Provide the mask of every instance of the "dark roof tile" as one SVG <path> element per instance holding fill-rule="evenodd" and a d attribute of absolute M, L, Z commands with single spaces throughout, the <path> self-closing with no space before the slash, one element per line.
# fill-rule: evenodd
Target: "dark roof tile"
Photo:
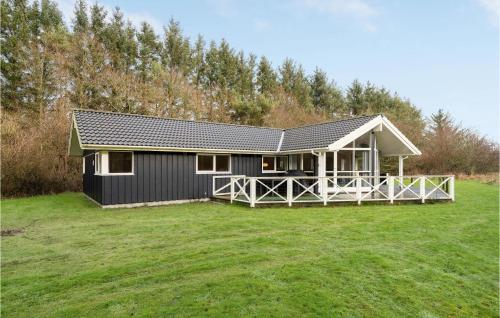
<path fill-rule="evenodd" d="M 82 145 L 105 145 L 122 146 L 179 148 L 236 151 L 277 151 L 283 133 L 283 138 L 280 151 L 324 148 L 376 117 L 372 116 L 361 117 L 288 129 L 284 130 L 280 129 L 206 122 L 161 118 L 137 115 L 86 110 L 75 110 L 74 115 Z"/>

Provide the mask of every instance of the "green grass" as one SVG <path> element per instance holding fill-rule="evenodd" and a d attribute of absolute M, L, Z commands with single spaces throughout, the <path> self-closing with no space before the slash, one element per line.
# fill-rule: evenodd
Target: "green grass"
<path fill-rule="evenodd" d="M 1 315 L 5 317 L 219 316 L 288 317 L 308 316 L 381 317 L 498 317 L 498 242 L 499 238 L 498 187 L 470 181 L 456 183 L 457 203 L 452 203 L 326 207 L 250 209 L 244 206 L 208 203 L 149 208 L 102 210 L 90 203 L 80 194 L 73 193 L 2 201 L 2 229 L 24 228 L 24 233 L 2 238 L 2 298 Z"/>

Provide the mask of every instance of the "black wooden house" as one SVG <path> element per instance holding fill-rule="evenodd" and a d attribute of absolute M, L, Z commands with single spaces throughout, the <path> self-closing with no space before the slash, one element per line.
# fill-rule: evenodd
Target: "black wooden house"
<path fill-rule="evenodd" d="M 83 190 L 86 195 L 103 207 L 127 206 L 206 200 L 213 196 L 214 176 L 228 176 L 241 175 L 254 177 L 265 176 L 285 176 L 289 174 L 316 176 L 365 174 L 380 177 L 379 156 L 399 156 L 401 176 L 404 156 L 421 154 L 419 150 L 393 125 L 382 115 L 360 117 L 287 129 L 281 129 L 162 118 L 146 116 L 87 110 L 74 110 L 69 145 L 69 155 L 83 156 Z"/>

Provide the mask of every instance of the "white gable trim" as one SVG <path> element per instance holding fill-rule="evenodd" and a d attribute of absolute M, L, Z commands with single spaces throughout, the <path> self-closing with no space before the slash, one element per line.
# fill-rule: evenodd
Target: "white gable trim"
<path fill-rule="evenodd" d="M 381 115 L 379 115 L 367 123 L 360 127 L 333 143 L 328 146 L 329 151 L 339 150 L 370 131 L 375 129 L 379 130 L 381 125 L 385 127 L 393 134 L 411 151 L 413 155 L 421 155 L 421 151 L 410 141 L 404 136 L 402 132 L 393 125 L 388 119 Z"/>

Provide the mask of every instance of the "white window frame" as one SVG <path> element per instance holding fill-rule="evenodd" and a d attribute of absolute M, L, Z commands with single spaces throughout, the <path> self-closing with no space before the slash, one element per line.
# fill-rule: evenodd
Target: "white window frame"
<path fill-rule="evenodd" d="M 196 155 L 195 166 L 196 174 L 231 174 L 232 172 L 232 158 L 231 154 L 223 154 L 203 153 L 197 153 Z M 212 170 L 198 170 L 198 157 L 199 155 L 204 156 L 212 156 L 213 160 L 212 165 L 213 165 Z M 229 158 L 229 170 L 227 171 L 216 171 L 216 157 L 219 156 L 225 156 Z"/>
<path fill-rule="evenodd" d="M 262 155 L 261 160 L 261 172 L 264 173 L 286 173 L 288 169 L 288 161 L 289 159 L 287 155 L 281 155 L 277 156 L 269 155 Z M 287 158 L 286 161 L 287 159 L 285 170 L 281 171 L 282 170 L 276 170 L 277 166 L 276 158 L 278 157 L 282 157 Z M 263 165 L 265 156 L 267 158 L 273 158 L 274 162 L 274 170 L 264 170 L 264 166 Z"/>
<path fill-rule="evenodd" d="M 82 157 L 82 174 L 85 175 L 86 169 L 85 160 L 86 162 L 86 156 Z"/>
<path fill-rule="evenodd" d="M 304 170 L 304 155 L 302 152 L 301 156 L 300 169 L 301 170 L 305 172 L 312 173 L 314 172 L 314 155 L 311 154 L 312 158 L 311 156 L 313 163 L 313 170 Z"/>
<path fill-rule="evenodd" d="M 111 176 L 130 175 L 134 175 L 135 160 L 135 156 L 134 152 L 130 151 L 102 151 L 96 152 L 94 158 L 95 162 L 94 167 L 95 165 L 95 175 L 106 176 Z M 127 172 L 113 173 L 109 172 L 109 152 L 126 152 L 132 154 L 132 172 Z"/>

